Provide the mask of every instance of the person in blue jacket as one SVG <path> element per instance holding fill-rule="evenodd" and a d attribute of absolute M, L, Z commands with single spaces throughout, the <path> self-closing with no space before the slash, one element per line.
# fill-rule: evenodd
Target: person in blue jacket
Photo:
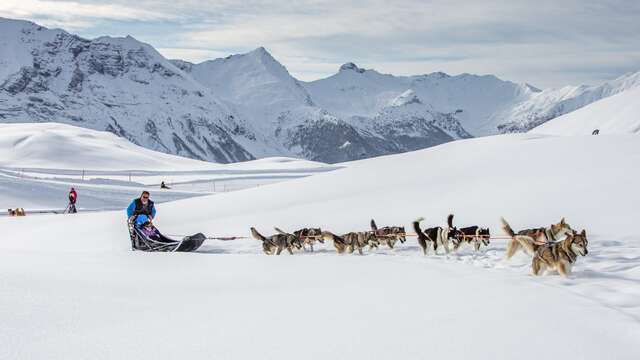
<path fill-rule="evenodd" d="M 148 224 L 152 222 L 156 215 L 156 210 L 154 206 L 154 202 L 149 199 L 150 193 L 146 190 L 141 193 L 140 198 L 134 199 L 128 207 L 126 211 L 129 219 L 133 221 L 138 226 L 143 225 L 148 222 Z"/>

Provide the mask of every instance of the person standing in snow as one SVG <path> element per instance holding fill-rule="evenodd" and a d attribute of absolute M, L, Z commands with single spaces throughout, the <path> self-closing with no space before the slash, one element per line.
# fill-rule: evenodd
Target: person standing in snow
<path fill-rule="evenodd" d="M 69 202 L 68 209 L 68 213 L 77 213 L 76 207 L 77 197 L 77 193 L 73 187 L 72 187 L 68 195 Z"/>
<path fill-rule="evenodd" d="M 156 210 L 154 206 L 154 202 L 150 200 L 150 193 L 146 190 L 141 193 L 140 198 L 134 199 L 128 207 L 126 211 L 128 216 L 129 220 L 133 222 L 137 225 L 141 225 L 147 222 L 151 223 L 156 215 Z"/>

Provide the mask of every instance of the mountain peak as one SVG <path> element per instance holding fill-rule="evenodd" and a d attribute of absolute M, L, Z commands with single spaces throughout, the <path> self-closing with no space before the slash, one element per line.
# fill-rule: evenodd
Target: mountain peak
<path fill-rule="evenodd" d="M 265 48 L 261 46 L 243 55 L 262 59 L 267 59 L 275 61 L 273 57 Z"/>
<path fill-rule="evenodd" d="M 342 71 L 354 71 L 358 73 L 363 73 L 366 71 L 365 70 L 360 68 L 355 64 L 353 62 L 349 62 L 342 65 L 339 70 Z"/>

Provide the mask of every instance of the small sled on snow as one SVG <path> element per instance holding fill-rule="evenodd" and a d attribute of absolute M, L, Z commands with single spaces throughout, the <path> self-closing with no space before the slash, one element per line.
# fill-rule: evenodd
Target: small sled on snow
<path fill-rule="evenodd" d="M 206 236 L 200 233 L 185 237 L 181 240 L 177 240 L 169 238 L 161 234 L 157 229 L 153 235 L 149 235 L 142 229 L 136 226 L 133 221 L 128 221 L 132 250 L 135 250 L 151 252 L 189 252 L 196 251 L 203 243 L 206 239 Z"/>

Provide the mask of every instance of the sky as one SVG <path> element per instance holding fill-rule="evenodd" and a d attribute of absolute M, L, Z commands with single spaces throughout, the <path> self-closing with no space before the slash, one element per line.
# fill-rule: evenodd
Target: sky
<path fill-rule="evenodd" d="M 351 1 L 281 0 L 264 1 L 246 0 L 179 0 L 98 1 L 88 0 L 0 0 L 0 17 L 30 20 L 47 27 L 58 27 L 87 38 L 130 35 L 153 46 L 166 57 L 197 62 L 244 52 L 263 46 L 298 79 L 308 81 L 333 75 L 342 63 L 353 62 L 359 66 L 397 75 L 423 74 L 439 71 L 450 73 L 494 74 L 505 80 L 529 83 L 540 88 L 599 83 L 627 73 L 640 71 L 640 0 L 388 0 Z"/>

